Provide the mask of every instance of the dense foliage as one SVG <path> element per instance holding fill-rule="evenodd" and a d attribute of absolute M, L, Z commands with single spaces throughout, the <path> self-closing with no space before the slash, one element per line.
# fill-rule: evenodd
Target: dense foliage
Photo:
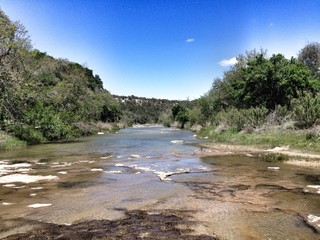
<path fill-rule="evenodd" d="M 91 70 L 76 63 L 61 59 L 55 59 L 45 53 L 32 49 L 29 38 L 25 29 L 19 22 L 13 22 L 0 10 L 0 126 L 0 130 L 5 131 L 31 143 L 65 140 L 91 132 L 91 128 L 85 126 L 98 121 L 118 121 L 121 115 L 120 105 L 113 98 L 109 92 L 103 89 L 102 81 L 98 75 L 94 75 Z"/>
<path fill-rule="evenodd" d="M 320 80 L 320 43 L 311 43 L 300 51 L 298 58 L 287 59 L 281 54 L 275 54 L 268 58 L 265 51 L 252 51 L 238 57 L 237 63 L 224 73 L 223 77 L 215 79 L 210 90 L 203 96 L 197 100 L 194 107 L 189 110 L 189 115 L 177 120 L 184 124 L 186 120 L 192 119 L 191 125 L 197 123 L 203 126 L 210 125 L 217 126 L 221 129 L 232 129 L 232 131 L 240 131 L 244 129 L 250 129 L 258 127 L 262 125 L 268 120 L 276 124 L 283 123 L 283 119 L 295 121 L 295 127 L 302 128 L 309 128 L 319 124 L 320 118 L 320 104 L 319 100 Z M 174 116 L 176 110 L 172 109 Z"/>

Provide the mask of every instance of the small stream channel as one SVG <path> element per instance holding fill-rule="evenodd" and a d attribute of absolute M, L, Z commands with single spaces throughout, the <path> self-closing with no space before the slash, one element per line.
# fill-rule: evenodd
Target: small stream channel
<path fill-rule="evenodd" d="M 119 239 L 309 239 L 320 239 L 320 169 L 303 168 L 282 163 L 271 164 L 261 161 L 258 156 L 246 155 L 231 155 L 202 158 L 197 157 L 194 153 L 198 149 L 196 145 L 200 140 L 196 139 L 191 132 L 160 127 L 125 128 L 116 134 L 92 136 L 75 143 L 38 145 L 17 151 L 0 152 L 0 238 L 15 239 L 35 239 L 39 236 L 70 239 L 110 238 Z M 280 167 L 276 170 L 269 167 Z"/>

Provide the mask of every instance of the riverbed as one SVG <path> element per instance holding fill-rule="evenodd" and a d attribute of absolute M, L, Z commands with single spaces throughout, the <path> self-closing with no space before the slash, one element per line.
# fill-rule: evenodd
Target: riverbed
<path fill-rule="evenodd" d="M 0 152 L 0 237 L 10 239 L 37 239 L 37 236 L 49 236 L 53 238 L 76 239 L 104 238 L 117 239 L 137 239 L 141 238 L 158 239 L 320 239 L 320 176 L 319 169 L 297 166 L 280 163 L 269 163 L 262 161 L 258 154 L 246 154 L 217 156 L 201 158 L 194 153 L 200 150 L 196 144 L 200 142 L 192 132 L 160 127 L 126 128 L 114 134 L 99 135 L 83 139 L 73 143 L 39 145 L 16 151 Z"/>

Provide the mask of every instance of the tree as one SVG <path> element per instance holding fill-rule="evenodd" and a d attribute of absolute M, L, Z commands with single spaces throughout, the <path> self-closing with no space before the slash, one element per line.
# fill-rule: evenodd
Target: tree
<path fill-rule="evenodd" d="M 301 61 L 311 69 L 311 71 L 319 77 L 320 77 L 320 43 L 316 42 L 315 42 L 307 44 L 299 53 L 298 58 Z"/>
<path fill-rule="evenodd" d="M 290 105 L 291 98 L 297 98 L 300 91 L 317 91 L 319 88 L 319 82 L 314 79 L 309 69 L 294 58 L 287 60 L 282 54 L 277 54 L 268 59 L 261 55 L 256 56 L 254 60 L 248 62 L 248 65 L 244 72 L 245 79 L 243 93 L 243 101 L 246 107 L 251 107 L 264 106 L 270 109 L 274 109 L 278 105 Z"/>
<path fill-rule="evenodd" d="M 0 115 L 1 113 L 0 120 L 10 119 L 8 120 L 13 121 L 22 116 L 21 107 L 25 104 L 20 97 L 18 92 L 21 87 L 22 77 L 25 69 L 22 60 L 26 55 L 26 51 L 30 50 L 31 48 L 30 40 L 24 27 L 20 22 L 13 22 L 6 16 L 4 12 L 0 10 L 0 109 L 1 107 Z"/>
<path fill-rule="evenodd" d="M 189 118 L 188 109 L 185 107 L 179 104 L 175 104 L 172 108 L 172 113 L 174 120 L 175 120 L 181 123 L 181 128 L 184 128 L 185 123 L 188 122 Z"/>

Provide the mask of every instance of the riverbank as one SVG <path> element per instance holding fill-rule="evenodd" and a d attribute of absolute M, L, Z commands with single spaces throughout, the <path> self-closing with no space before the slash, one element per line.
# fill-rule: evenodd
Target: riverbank
<path fill-rule="evenodd" d="M 307 167 L 315 167 L 320 168 L 320 153 L 314 152 L 304 151 L 296 149 L 292 149 L 288 146 L 282 146 L 276 147 L 269 149 L 257 146 L 235 145 L 210 142 L 200 144 L 200 150 L 195 151 L 195 155 L 203 157 L 217 156 L 230 155 L 244 155 L 249 156 L 275 154 L 282 154 L 288 156 L 288 160 L 285 161 L 285 163 L 290 164 Z"/>
<path fill-rule="evenodd" d="M 254 128 L 245 130 L 238 132 L 231 129 L 225 130 L 219 126 L 217 127 L 208 126 L 203 128 L 197 132 L 197 137 L 208 140 L 201 145 L 202 150 L 195 154 L 202 156 L 213 156 L 229 154 L 245 154 L 249 155 L 253 154 L 270 155 L 283 155 L 287 163 L 313 167 L 318 167 L 320 164 L 320 129 L 316 127 L 302 130 L 292 128 L 280 125 L 270 125 L 266 124 L 259 128 Z"/>
<path fill-rule="evenodd" d="M 18 139 L 2 131 L 0 131 L 0 150 L 17 149 L 21 148 L 22 147 L 26 146 L 26 142 Z"/>
<path fill-rule="evenodd" d="M 9 132 L 0 131 L 0 150 L 12 150 L 19 149 L 25 147 L 29 145 L 34 145 L 50 143 L 68 143 L 74 141 L 76 141 L 81 138 L 84 137 L 99 134 L 97 135 L 105 134 L 114 133 L 128 126 L 124 123 L 120 122 L 116 123 L 107 123 L 99 121 L 100 122 L 84 123 L 77 123 L 76 126 L 78 128 L 79 132 L 73 136 L 64 139 L 52 141 L 46 140 L 42 138 L 38 141 L 29 141 L 33 138 L 32 134 L 23 136 L 26 139 L 20 139 L 17 137 L 8 133 Z"/>

